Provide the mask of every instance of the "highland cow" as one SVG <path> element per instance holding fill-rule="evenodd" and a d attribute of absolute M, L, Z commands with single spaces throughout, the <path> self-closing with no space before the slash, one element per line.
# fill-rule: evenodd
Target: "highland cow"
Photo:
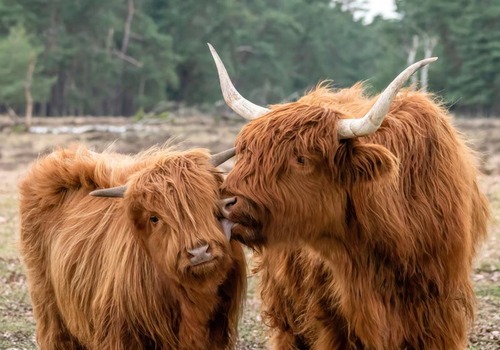
<path fill-rule="evenodd" d="M 211 157 L 204 149 L 182 152 L 163 147 L 154 148 L 132 157 L 106 152 L 99 154 L 80 147 L 57 150 L 34 163 L 28 174 L 20 183 L 21 251 L 28 275 L 28 280 L 37 326 L 37 340 L 41 350 L 100 349 L 118 350 L 141 349 L 233 349 L 237 335 L 237 324 L 246 284 L 246 267 L 240 243 L 229 240 L 222 227 L 217 203 L 222 176 L 214 167 L 226 159 L 224 154 Z"/>
<path fill-rule="evenodd" d="M 251 120 L 235 139 L 237 162 L 225 181 L 223 213 L 232 223 L 232 235 L 260 252 L 261 292 L 266 319 L 272 330 L 271 344 L 273 349 L 361 349 L 384 350 L 409 349 L 466 349 L 468 329 L 474 315 L 474 295 L 470 277 L 472 260 L 480 242 L 485 237 L 489 208 L 485 197 L 478 189 L 475 156 L 452 125 L 449 115 L 432 95 L 418 91 L 400 90 L 409 77 L 422 66 L 436 60 L 431 58 L 413 64 L 400 74 L 377 99 L 366 97 L 362 83 L 346 89 L 334 91 L 326 84 L 321 84 L 297 101 L 264 108 L 247 101 L 234 88 L 220 59 L 211 47 L 218 69 L 225 100 L 234 111 Z"/>

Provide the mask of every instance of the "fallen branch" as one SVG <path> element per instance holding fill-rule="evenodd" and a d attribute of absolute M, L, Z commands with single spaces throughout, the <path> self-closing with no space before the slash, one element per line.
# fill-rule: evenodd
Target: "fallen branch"
<path fill-rule="evenodd" d="M 113 53 L 115 55 L 119 58 L 130 64 L 131 64 L 139 68 L 143 67 L 143 63 L 130 56 L 127 55 L 117 50 L 114 50 Z"/>

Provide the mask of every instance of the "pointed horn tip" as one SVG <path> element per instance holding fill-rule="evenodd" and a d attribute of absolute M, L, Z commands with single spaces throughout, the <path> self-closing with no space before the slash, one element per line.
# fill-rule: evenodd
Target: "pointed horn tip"
<path fill-rule="evenodd" d="M 438 57 L 429 57 L 431 58 L 427 58 L 420 61 L 420 63 L 422 66 L 427 65 L 434 62 L 438 60 Z"/>
<path fill-rule="evenodd" d="M 211 53 L 214 58 L 214 59 L 218 59 L 220 60 L 219 56 L 218 55 L 218 54 L 213 46 L 209 43 L 207 43 L 208 46 Z"/>
<path fill-rule="evenodd" d="M 209 43 L 207 43 L 216 67 L 220 78 L 221 73 L 222 74 L 226 76 L 228 75 L 227 71 L 220 57 L 214 47 Z M 227 104 L 226 96 L 224 93 L 224 89 L 223 92 L 224 98 Z M 230 77 L 226 77 L 227 80 Z M 222 81 L 221 79 L 221 83 L 222 84 L 223 79 Z M 221 89 L 222 89 L 222 85 L 221 85 Z"/>
<path fill-rule="evenodd" d="M 115 198 L 123 198 L 125 192 L 127 188 L 126 186 L 117 186 L 117 187 L 101 189 L 94 190 L 89 193 L 89 195 L 94 197 Z"/>
<path fill-rule="evenodd" d="M 95 190 L 89 193 L 90 196 L 98 197 L 101 197 L 102 196 L 101 192 L 102 194 L 102 190 Z"/>
<path fill-rule="evenodd" d="M 252 120 L 269 112 L 269 109 L 256 105 L 242 97 L 236 89 L 230 79 L 227 71 L 219 55 L 210 43 L 207 43 L 216 66 L 219 77 L 220 84 L 224 100 L 226 103 L 232 110 L 245 119 Z"/>
<path fill-rule="evenodd" d="M 97 197 L 108 197 L 105 194 L 104 190 L 102 189 L 98 189 L 100 190 L 95 190 L 89 193 L 90 196 Z"/>

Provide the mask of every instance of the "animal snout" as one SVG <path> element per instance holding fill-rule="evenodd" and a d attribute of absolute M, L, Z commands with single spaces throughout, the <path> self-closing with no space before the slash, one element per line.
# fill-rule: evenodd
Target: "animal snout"
<path fill-rule="evenodd" d="M 196 248 L 190 249 L 187 250 L 190 261 L 193 266 L 196 265 L 206 262 L 207 262 L 213 259 L 212 253 L 210 252 L 210 248 L 209 244 L 203 244 Z"/>
<path fill-rule="evenodd" d="M 227 197 L 229 198 L 222 199 L 220 202 L 220 208 L 224 216 L 227 217 L 230 215 L 231 207 L 235 205 L 237 202 L 237 197 Z"/>

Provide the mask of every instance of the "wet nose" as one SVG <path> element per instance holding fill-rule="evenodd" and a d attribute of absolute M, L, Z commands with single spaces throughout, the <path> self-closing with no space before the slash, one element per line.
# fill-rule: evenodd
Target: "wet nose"
<path fill-rule="evenodd" d="M 235 197 L 227 197 L 229 198 L 222 199 L 220 202 L 220 207 L 222 212 L 225 217 L 228 217 L 230 213 L 230 208 L 237 203 L 237 198 Z"/>
<path fill-rule="evenodd" d="M 213 259 L 213 257 L 209 249 L 210 248 L 208 244 L 205 244 L 195 248 L 187 250 L 190 261 L 192 265 L 196 265 L 209 261 Z"/>

